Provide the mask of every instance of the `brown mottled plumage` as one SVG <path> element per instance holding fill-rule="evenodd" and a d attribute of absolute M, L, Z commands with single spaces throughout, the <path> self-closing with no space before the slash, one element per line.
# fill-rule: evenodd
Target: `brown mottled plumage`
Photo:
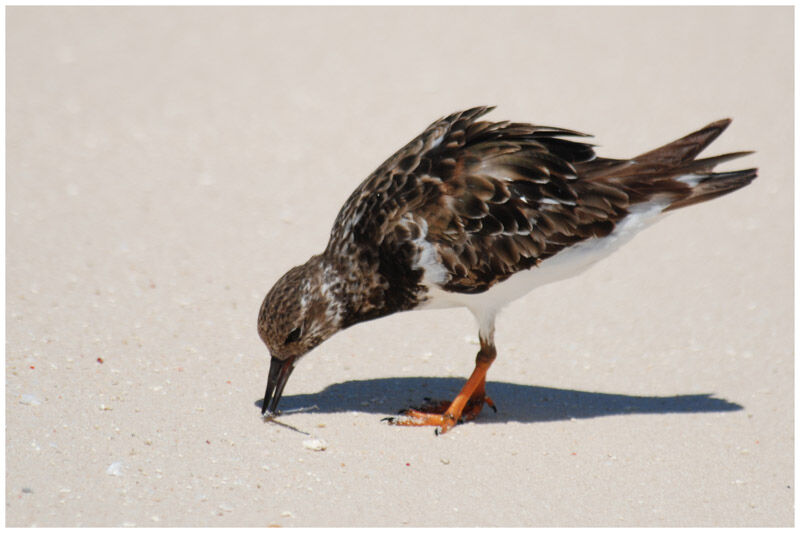
<path fill-rule="evenodd" d="M 570 130 L 519 123 L 477 121 L 492 107 L 477 107 L 440 119 L 386 161 L 353 192 L 336 218 L 326 251 L 284 275 L 266 296 L 259 317 L 259 332 L 273 357 L 262 412 L 274 413 L 288 376 L 299 358 L 339 330 L 359 322 L 414 308 L 465 305 L 478 317 L 481 345 L 475 372 L 454 402 L 431 405 L 390 420 L 401 425 L 434 425 L 444 432 L 463 417 L 473 418 L 489 400 L 484 391 L 485 374 L 495 355 L 493 336 L 495 315 L 504 304 L 538 285 L 575 274 L 609 252 L 662 212 L 705 201 L 743 187 L 756 177 L 756 169 L 714 174 L 713 166 L 750 152 L 739 152 L 698 160 L 696 156 L 730 124 L 723 119 L 665 146 L 629 160 L 598 158 L 583 134 Z"/>

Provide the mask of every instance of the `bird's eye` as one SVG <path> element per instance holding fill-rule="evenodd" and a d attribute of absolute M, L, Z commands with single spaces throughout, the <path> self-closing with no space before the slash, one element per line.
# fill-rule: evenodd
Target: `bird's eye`
<path fill-rule="evenodd" d="M 287 344 L 295 342 L 299 339 L 301 333 L 301 329 L 300 328 L 296 328 L 291 331 L 287 337 L 284 342 L 284 344 Z"/>

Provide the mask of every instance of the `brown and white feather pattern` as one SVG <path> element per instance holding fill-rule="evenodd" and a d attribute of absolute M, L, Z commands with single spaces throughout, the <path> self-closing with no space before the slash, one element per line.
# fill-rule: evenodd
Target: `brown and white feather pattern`
<path fill-rule="evenodd" d="M 651 205 L 658 212 L 710 199 L 742 187 L 755 177 L 755 170 L 714 174 L 713 166 L 748 152 L 742 152 L 699 160 L 695 157 L 727 127 L 729 120 L 719 121 L 661 148 L 629 160 L 596 158 L 592 145 L 582 142 L 586 135 L 570 130 L 519 123 L 477 121 L 492 107 L 477 107 L 440 119 L 386 161 L 353 192 L 336 219 L 324 257 L 326 264 L 339 273 L 339 285 L 329 289 L 348 303 L 343 326 L 417 306 L 435 291 L 464 294 L 480 294 L 522 270 L 532 269 L 568 247 L 610 234 L 632 213 L 645 212 Z"/>

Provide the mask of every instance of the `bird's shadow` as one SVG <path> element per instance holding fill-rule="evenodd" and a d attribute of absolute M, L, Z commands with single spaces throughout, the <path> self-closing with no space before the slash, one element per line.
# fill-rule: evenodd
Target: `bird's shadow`
<path fill-rule="evenodd" d="M 497 405 L 498 413 L 477 418 L 482 422 L 542 422 L 616 415 L 719 412 L 743 410 L 742 405 L 706 394 L 695 394 L 664 396 L 638 396 L 559 389 L 502 382 L 488 381 L 487 393 Z M 354 380 L 330 385 L 320 392 L 311 394 L 284 395 L 280 407 L 283 412 L 316 406 L 315 411 L 331 413 L 353 411 L 392 415 L 405 408 L 422 404 L 425 396 L 435 400 L 452 399 L 464 383 L 464 379 L 433 377 L 396 377 L 364 380 Z M 260 408 L 264 400 L 260 399 L 253 403 Z"/>

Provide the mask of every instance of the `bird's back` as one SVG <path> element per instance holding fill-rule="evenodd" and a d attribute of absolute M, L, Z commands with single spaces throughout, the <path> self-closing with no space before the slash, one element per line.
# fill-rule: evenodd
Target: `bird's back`
<path fill-rule="evenodd" d="M 663 147 L 629 160 L 597 158 L 585 135 L 571 130 L 518 123 L 477 121 L 493 108 L 477 107 L 438 120 L 379 167 L 352 194 L 337 216 L 326 253 L 331 258 L 349 258 L 351 269 L 373 273 L 376 285 L 375 304 L 403 309 L 413 307 L 425 289 L 472 294 L 481 293 L 518 272 L 540 264 L 572 245 L 610 235 L 627 217 L 653 208 L 658 212 L 706 200 L 740 188 L 755 178 L 755 170 L 714 174 L 714 166 L 746 152 L 701 159 L 695 157 L 723 131 L 730 121 L 719 121 Z M 392 295 L 385 294 L 388 287 L 395 289 Z"/>

